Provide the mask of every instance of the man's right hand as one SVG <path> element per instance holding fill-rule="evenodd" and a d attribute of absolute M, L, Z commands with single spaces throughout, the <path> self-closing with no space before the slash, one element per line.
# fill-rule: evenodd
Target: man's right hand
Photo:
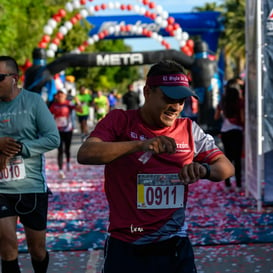
<path fill-rule="evenodd" d="M 0 152 L 5 155 L 9 157 L 10 157 L 16 154 L 21 151 L 21 146 L 20 144 L 16 142 L 16 140 L 10 137 L 0 137 Z"/>

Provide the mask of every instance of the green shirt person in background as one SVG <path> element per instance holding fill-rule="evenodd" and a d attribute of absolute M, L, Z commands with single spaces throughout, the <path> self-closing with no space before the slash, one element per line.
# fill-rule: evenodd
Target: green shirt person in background
<path fill-rule="evenodd" d="M 103 95 L 102 91 L 98 91 L 97 94 L 97 95 L 94 99 L 94 103 L 96 114 L 96 119 L 97 121 L 101 120 L 109 111 L 109 107 L 110 109 L 108 98 L 104 95 Z"/>
<path fill-rule="evenodd" d="M 80 126 L 81 134 L 82 141 L 86 138 L 89 132 L 88 127 L 87 121 L 89 117 L 90 107 L 92 104 L 92 97 L 90 93 L 88 93 L 88 90 L 87 90 L 84 85 L 80 86 L 79 92 L 80 93 L 75 96 L 75 101 L 82 107 L 82 111 L 80 112 L 76 112 Z"/>

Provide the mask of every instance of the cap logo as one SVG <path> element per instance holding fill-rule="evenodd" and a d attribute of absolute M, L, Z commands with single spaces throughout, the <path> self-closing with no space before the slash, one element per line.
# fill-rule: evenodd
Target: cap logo
<path fill-rule="evenodd" d="M 169 74 L 167 75 L 162 75 L 152 76 L 148 77 L 146 83 L 150 86 L 182 86 L 189 87 L 189 84 L 187 76 L 183 74 Z"/>

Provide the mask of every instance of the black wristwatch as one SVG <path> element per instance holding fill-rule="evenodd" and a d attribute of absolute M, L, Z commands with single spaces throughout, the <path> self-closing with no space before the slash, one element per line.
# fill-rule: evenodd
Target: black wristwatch
<path fill-rule="evenodd" d="M 210 165 L 206 163 L 202 163 L 201 165 L 206 168 L 206 174 L 203 178 L 202 176 L 202 179 L 209 179 L 210 178 L 211 170 Z"/>
<path fill-rule="evenodd" d="M 15 142 L 18 144 L 20 144 L 20 151 L 15 155 L 21 155 L 22 153 L 23 146 L 22 142 L 18 141 Z"/>

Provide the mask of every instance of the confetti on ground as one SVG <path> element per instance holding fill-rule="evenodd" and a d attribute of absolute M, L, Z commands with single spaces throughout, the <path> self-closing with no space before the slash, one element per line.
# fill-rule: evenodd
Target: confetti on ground
<path fill-rule="evenodd" d="M 47 243 L 48 247 L 51 251 L 67 251 L 101 249 L 103 248 L 108 222 L 108 206 L 104 191 L 104 166 L 95 166 L 81 165 L 77 163 L 75 158 L 72 159 L 72 170 L 66 173 L 66 178 L 62 179 L 58 179 L 58 170 L 55 158 L 48 158 L 46 168 L 49 186 L 53 193 L 50 197 L 49 204 Z M 194 246 L 259 243 L 266 243 L 273 242 L 273 208 L 263 209 L 262 213 L 256 210 L 256 200 L 245 198 L 244 193 L 236 193 L 234 190 L 226 194 L 223 189 L 223 183 L 215 183 L 204 180 L 202 180 L 197 183 L 191 185 L 187 209 L 187 220 L 189 227 L 189 235 Z M 22 224 L 18 224 L 19 250 L 22 252 L 26 251 L 26 246 Z"/>

